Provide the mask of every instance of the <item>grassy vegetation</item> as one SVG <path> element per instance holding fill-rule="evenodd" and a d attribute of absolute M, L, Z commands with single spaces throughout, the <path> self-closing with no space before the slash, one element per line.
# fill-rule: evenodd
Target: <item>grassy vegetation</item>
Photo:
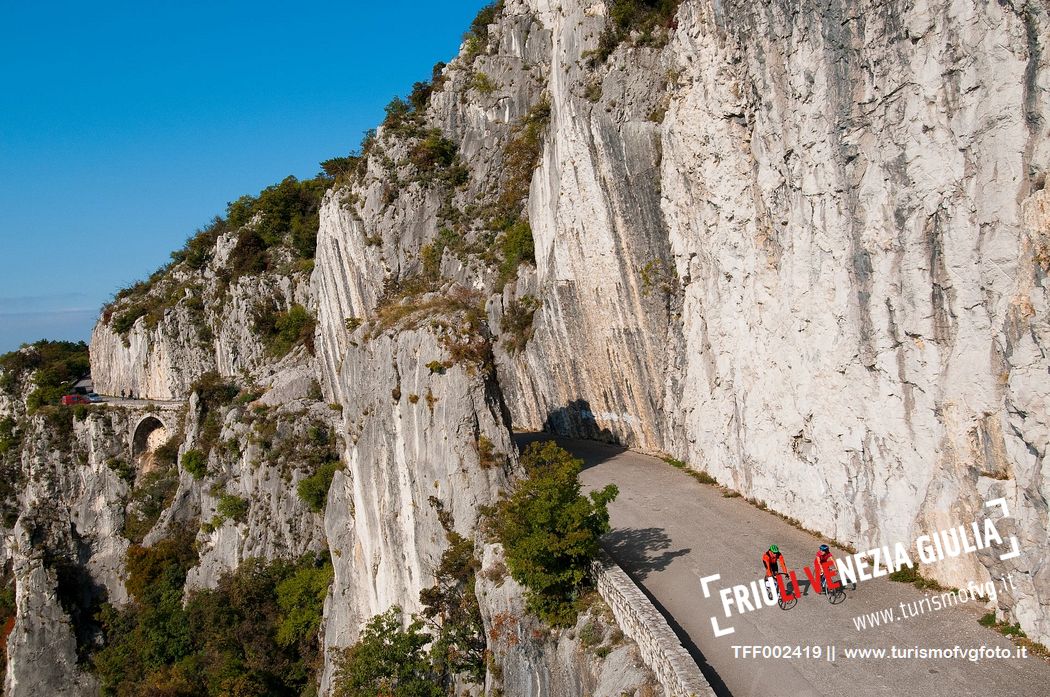
<path fill-rule="evenodd" d="M 248 500 L 234 494 L 224 493 L 220 497 L 217 506 L 217 513 L 220 520 L 231 520 L 237 523 L 245 522 L 250 506 L 250 504 Z"/>
<path fill-rule="evenodd" d="M 21 442 L 21 431 L 16 420 L 10 417 L 0 418 L 0 457 L 17 449 Z"/>
<path fill-rule="evenodd" d="M 1011 624 L 1004 621 L 997 620 L 995 611 L 991 611 L 982 616 L 978 621 L 981 625 L 995 630 L 1011 639 L 1015 645 L 1026 647 L 1030 655 L 1045 658 L 1050 658 L 1050 648 L 1029 638 L 1018 623 Z"/>
<path fill-rule="evenodd" d="M 582 495 L 578 476 L 583 463 L 552 442 L 530 444 L 520 460 L 528 475 L 489 512 L 491 530 L 504 548 L 510 574 L 527 589 L 526 599 L 529 610 L 554 626 L 571 626 L 576 620 L 578 598 L 590 583 L 590 563 L 599 553 L 599 537 L 609 530 L 607 505 L 619 494 L 614 484 L 587 496 Z"/>
<path fill-rule="evenodd" d="M 225 410 L 234 402 L 240 391 L 236 385 L 221 376 L 217 372 L 211 371 L 200 376 L 191 386 L 191 393 L 197 393 L 200 412 L 201 427 L 197 443 L 200 449 L 206 454 L 210 452 L 218 441 L 222 426 L 222 418 Z"/>
<path fill-rule="evenodd" d="M 228 205 L 227 224 L 232 229 L 242 229 L 230 258 L 230 270 L 232 279 L 248 273 L 257 273 L 269 269 L 272 260 L 267 253 L 270 248 L 281 245 L 289 247 L 301 259 L 313 259 L 316 249 L 316 237 L 319 224 L 319 210 L 321 201 L 331 182 L 327 175 L 301 181 L 290 175 L 280 183 L 264 189 L 257 197 L 245 196 Z M 253 222 L 249 229 L 244 227 Z"/>
<path fill-rule="evenodd" d="M 173 466 L 161 469 L 153 470 L 139 479 L 132 492 L 125 517 L 124 535 L 133 542 L 140 543 L 156 524 L 162 514 L 172 503 L 178 487 L 178 478 L 177 471 Z"/>
<path fill-rule="evenodd" d="M 168 310 L 184 302 L 194 319 L 202 340 L 210 340 L 212 332 L 203 313 L 202 288 L 191 281 L 179 280 L 175 275 L 176 271 L 200 272 L 213 259 L 216 243 L 220 235 L 236 231 L 236 242 L 227 263 L 218 273 L 225 288 L 242 276 L 275 270 L 277 260 L 286 258 L 285 254 L 276 254 L 275 250 L 285 250 L 297 263 L 291 271 L 310 269 L 315 254 L 320 204 L 333 179 L 327 170 L 340 171 L 348 163 L 327 161 L 324 174 L 305 180 L 289 177 L 254 196 L 243 196 L 228 205 L 226 218 L 216 217 L 210 224 L 189 238 L 184 248 L 173 253 L 171 262 L 157 270 L 146 279 L 118 292 L 112 302 L 103 309 L 103 318 L 117 334 L 125 337 L 139 319 L 144 318 L 147 329 L 155 327 Z"/>
<path fill-rule="evenodd" d="M 705 471 L 694 469 L 688 466 L 684 461 L 669 457 L 664 457 L 663 460 L 668 464 L 684 472 L 695 479 L 701 484 L 719 486 L 717 480 Z"/>
<path fill-rule="evenodd" d="M 490 469 L 503 467 L 507 464 L 508 460 L 506 455 L 498 451 L 492 441 L 484 435 L 480 435 L 477 441 L 477 450 L 479 458 L 479 464 L 482 469 Z"/>
<path fill-rule="evenodd" d="M 498 87 L 496 83 L 485 73 L 480 71 L 473 74 L 470 81 L 470 88 L 483 95 L 488 95 L 493 93 Z"/>
<path fill-rule="evenodd" d="M 476 15 L 464 37 L 465 49 L 465 59 L 471 63 L 475 58 L 486 50 L 489 42 L 489 26 L 495 23 L 503 8 L 503 2 L 501 0 L 485 6 Z"/>
<path fill-rule="evenodd" d="M 493 216 L 493 228 L 504 230 L 510 228 L 519 218 L 531 184 L 533 173 L 537 166 L 542 152 L 543 140 L 551 119 L 551 109 L 549 101 L 543 100 L 535 105 L 515 126 L 512 136 L 504 150 L 504 163 L 505 177 Z"/>
<path fill-rule="evenodd" d="M 450 356 L 449 362 L 438 362 L 442 372 L 453 364 L 462 363 L 472 370 L 479 368 L 489 370 L 492 364 L 491 344 L 481 295 L 474 291 L 455 284 L 443 293 L 429 291 L 431 284 L 424 279 L 417 277 L 408 280 L 405 284 L 389 287 L 376 312 L 377 317 L 370 333 L 374 337 L 396 326 L 402 331 L 427 325 L 439 331 L 439 340 Z"/>
<path fill-rule="evenodd" d="M 892 581 L 911 584 L 921 590 L 925 590 L 942 591 L 949 590 L 935 580 L 923 576 L 916 568 L 905 566 L 895 572 L 889 573 L 888 578 Z"/>
<path fill-rule="evenodd" d="M 125 610 L 106 605 L 100 615 L 106 644 L 90 659 L 94 673 L 100 680 L 103 695 L 132 696 L 140 695 L 289 696 L 312 695 L 316 674 L 322 660 L 317 642 L 324 599 L 333 577 L 329 560 L 310 554 L 296 561 L 273 561 L 247 560 L 234 572 L 223 576 L 214 590 L 194 591 L 183 604 L 183 586 L 187 572 L 196 562 L 192 533 L 183 531 L 148 548 L 134 546 L 129 549 L 127 589 L 133 601 Z"/>

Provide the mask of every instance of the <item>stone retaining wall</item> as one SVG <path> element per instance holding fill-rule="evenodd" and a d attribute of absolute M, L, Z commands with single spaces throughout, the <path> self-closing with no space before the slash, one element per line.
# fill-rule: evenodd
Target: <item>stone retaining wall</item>
<path fill-rule="evenodd" d="M 598 592 L 612 610 L 613 614 L 624 633 L 637 643 L 643 660 L 653 672 L 669 697 L 714 697 L 714 692 L 693 659 L 685 649 L 663 616 L 627 574 L 606 554 L 592 564 Z"/>

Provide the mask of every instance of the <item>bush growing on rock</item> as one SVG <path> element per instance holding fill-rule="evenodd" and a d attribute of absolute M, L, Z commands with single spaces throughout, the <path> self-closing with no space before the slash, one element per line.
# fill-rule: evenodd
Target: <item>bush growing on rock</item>
<path fill-rule="evenodd" d="M 202 479 L 207 473 L 207 456 L 201 450 L 191 450 L 183 454 L 181 462 L 183 469 L 197 480 Z"/>
<path fill-rule="evenodd" d="M 504 548 L 511 576 L 527 589 L 527 603 L 529 610 L 554 626 L 570 626 L 576 618 L 575 602 L 590 581 L 590 563 L 599 554 L 599 538 L 610 529 L 607 506 L 618 494 L 617 486 L 610 485 L 587 496 L 582 495 L 578 476 L 583 463 L 552 442 L 530 444 L 521 460 L 528 476 L 489 512 L 492 530 Z"/>
<path fill-rule="evenodd" d="M 445 691 L 438 682 L 426 650 L 432 638 L 423 631 L 423 623 L 418 619 L 413 620 L 406 629 L 402 628 L 402 609 L 395 606 L 385 613 L 374 617 L 366 626 L 359 642 L 345 651 L 338 661 L 333 697 L 375 697 L 379 695 L 396 695 L 400 697 L 443 697 Z"/>
<path fill-rule="evenodd" d="M 233 494 L 222 494 L 216 507 L 218 514 L 221 518 L 232 520 L 236 522 L 242 522 L 246 519 L 250 505 L 248 500 Z"/>
<path fill-rule="evenodd" d="M 613 0 L 609 7 L 609 23 L 600 38 L 598 48 L 592 52 L 590 63 L 592 68 L 604 62 L 620 44 L 637 32 L 637 45 L 662 46 L 666 41 L 666 31 L 674 27 L 674 18 L 682 0 Z"/>
<path fill-rule="evenodd" d="M 313 353 L 314 332 L 316 324 L 314 316 L 302 305 L 294 304 L 287 311 L 279 312 L 270 307 L 265 307 L 258 312 L 255 323 L 255 330 L 260 335 L 270 354 L 277 358 L 282 358 L 298 345 L 305 345 L 309 351 Z"/>
<path fill-rule="evenodd" d="M 301 480 L 297 487 L 297 492 L 300 498 L 310 510 L 319 513 L 324 510 L 327 500 L 328 493 L 336 471 L 343 469 L 342 462 L 333 461 L 323 465 L 312 475 Z"/>

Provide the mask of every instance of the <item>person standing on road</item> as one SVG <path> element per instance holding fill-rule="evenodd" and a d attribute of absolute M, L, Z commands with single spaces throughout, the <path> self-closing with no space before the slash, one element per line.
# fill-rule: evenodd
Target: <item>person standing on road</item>
<path fill-rule="evenodd" d="M 120 397 L 122 400 L 125 399 L 126 390 L 122 389 L 121 388 Z"/>

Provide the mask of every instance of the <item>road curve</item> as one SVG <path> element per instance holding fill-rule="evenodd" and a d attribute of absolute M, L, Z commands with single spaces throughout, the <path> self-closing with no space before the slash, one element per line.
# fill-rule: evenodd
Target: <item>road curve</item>
<path fill-rule="evenodd" d="M 778 543 L 791 567 L 803 578 L 802 566 L 811 564 L 820 540 L 737 498 L 725 498 L 717 487 L 703 485 L 659 459 L 594 442 L 557 438 L 559 443 L 587 463 L 581 479 L 588 489 L 615 482 L 621 493 L 610 509 L 613 531 L 605 539 L 607 550 L 656 602 L 699 662 L 718 693 L 737 697 L 880 696 L 890 694 L 920 694 L 924 697 L 1025 697 L 1050 694 L 1050 663 L 1040 658 L 986 659 L 976 663 L 965 659 L 846 659 L 842 649 L 857 647 L 939 648 L 959 646 L 965 649 L 983 646 L 1013 649 L 1011 641 L 976 622 L 983 611 L 972 602 L 858 632 L 852 618 L 921 599 L 927 595 L 911 586 L 881 578 L 863 582 L 837 606 L 814 594 L 806 595 L 789 611 L 774 607 L 724 620 L 717 593 L 705 600 L 700 590 L 700 577 L 720 573 L 722 587 L 760 578 L 760 556 L 769 543 Z M 761 659 L 734 657 L 734 645 L 837 646 L 835 662 L 815 658 Z M 732 635 L 715 639 L 711 624 L 712 615 L 736 629 Z M 519 444 L 551 438 L 546 434 L 519 435 Z"/>

